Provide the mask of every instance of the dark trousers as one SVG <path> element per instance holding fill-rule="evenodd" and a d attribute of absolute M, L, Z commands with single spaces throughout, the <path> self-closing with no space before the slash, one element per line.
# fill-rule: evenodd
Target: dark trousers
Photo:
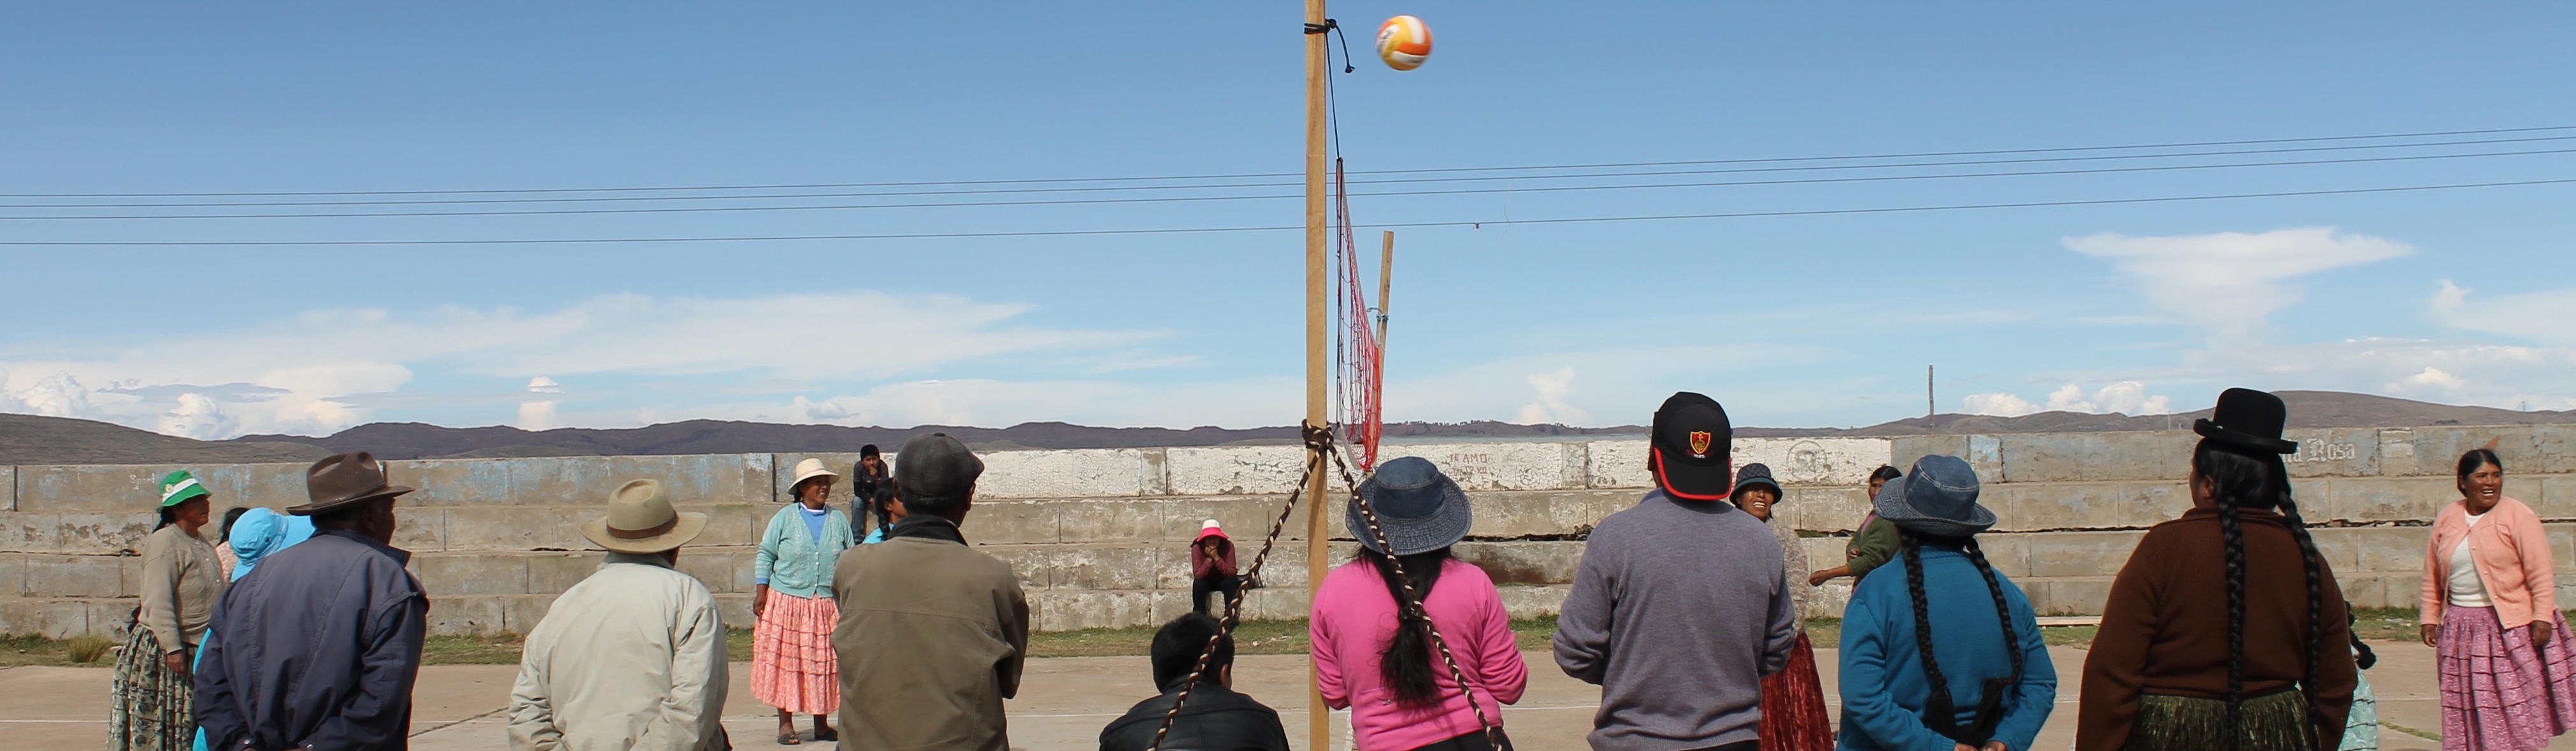
<path fill-rule="evenodd" d="M 1513 751 L 1513 746 L 1507 734 L 1501 728 L 1494 728 L 1493 733 L 1494 739 L 1502 743 L 1499 749 L 1492 745 L 1485 732 L 1481 730 L 1419 747 L 1412 751 Z"/>
<path fill-rule="evenodd" d="M 1195 578 L 1193 585 L 1193 607 L 1195 613 L 1206 614 L 1211 613 L 1207 595 L 1213 592 L 1221 592 L 1226 599 L 1219 602 L 1231 601 L 1240 591 L 1242 582 L 1241 577 L 1229 575 L 1216 575 Z"/>

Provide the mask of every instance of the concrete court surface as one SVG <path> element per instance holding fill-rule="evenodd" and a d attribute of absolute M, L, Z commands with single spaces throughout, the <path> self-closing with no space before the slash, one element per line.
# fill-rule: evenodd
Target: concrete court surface
<path fill-rule="evenodd" d="M 1150 693 L 1147 662 L 1141 657 L 1041 659 L 1032 661 L 1019 699 L 1010 702 L 1013 747 L 1036 751 L 1094 749 L 1097 730 Z M 0 747 L 12 749 L 94 749 L 102 746 L 110 671 L 99 668 L 18 667 L 0 670 Z M 515 666 L 434 666 L 425 668 L 415 695 L 413 748 L 419 751 L 455 751 L 506 748 L 505 705 Z M 1544 652 L 1525 653 L 1533 678 L 1522 702 L 1504 710 L 1515 746 L 1531 751 L 1582 750 L 1599 690 L 1563 676 Z M 2431 650 L 2417 643 L 2374 643 L 2382 661 L 2368 674 L 2378 688 L 2382 717 L 2389 722 L 2430 732 L 2440 726 Z M 1305 659 L 1294 655 L 1240 657 L 1236 687 L 1279 708 L 1293 740 L 1303 751 Z M 736 663 L 725 723 L 738 749 L 774 748 L 775 717 L 751 699 L 744 682 L 749 665 Z M 2084 652 L 2061 646 L 2050 651 L 2062 681 L 2058 705 L 2036 745 L 2036 751 L 2054 751 L 2071 747 L 2078 678 Z M 2394 751 L 2436 750 L 2440 744 L 2393 730 L 2382 731 L 2382 747 Z M 1830 703 L 1835 679 L 1834 650 L 1817 650 Z M 1347 719 L 1335 718 L 1334 749 L 1347 748 Z M 2576 735 L 2552 742 L 2553 751 L 2576 751 Z M 794 748 L 824 751 L 835 745 L 809 741 Z M 810 739 L 810 718 L 799 718 L 799 728 Z"/>

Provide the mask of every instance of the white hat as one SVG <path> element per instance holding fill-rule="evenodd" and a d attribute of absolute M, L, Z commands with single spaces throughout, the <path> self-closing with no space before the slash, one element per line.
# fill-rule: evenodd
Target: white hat
<path fill-rule="evenodd" d="M 795 467 L 795 479 L 789 486 L 792 491 L 807 480 L 817 477 L 828 477 L 836 480 L 841 476 L 827 469 L 822 461 L 816 458 L 808 458 L 800 461 Z"/>
<path fill-rule="evenodd" d="M 1217 519 L 1208 519 L 1203 522 L 1202 531 L 1213 530 L 1221 530 L 1221 525 Z"/>

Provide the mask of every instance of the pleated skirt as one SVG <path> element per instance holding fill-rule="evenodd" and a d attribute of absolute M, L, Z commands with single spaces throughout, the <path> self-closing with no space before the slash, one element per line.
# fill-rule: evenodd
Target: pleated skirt
<path fill-rule="evenodd" d="M 839 617 L 836 603 L 828 596 L 807 598 L 790 596 L 771 591 L 770 600 L 755 623 L 750 687 L 756 700 L 769 706 L 800 714 L 830 715 L 840 709 L 837 657 L 830 639 Z"/>
<path fill-rule="evenodd" d="M 1761 679 L 1762 702 L 1758 736 L 1762 751 L 1829 751 L 1835 747 L 1835 739 L 1826 707 L 1817 666 L 1809 637 L 1801 631 L 1794 645 L 1787 665 L 1782 671 Z"/>
<path fill-rule="evenodd" d="M 148 628 L 133 627 L 112 673 L 107 750 L 112 751 L 190 751 L 194 746 L 196 731 L 192 710 L 192 680 L 185 673 L 169 670 L 163 659 L 164 651 Z"/>
<path fill-rule="evenodd" d="M 2576 657 L 2570 652 L 2567 622 L 2562 614 L 2551 612 L 2555 635 L 2545 647 L 2534 648 L 2528 627 L 2505 628 L 2493 608 L 2445 608 L 2437 643 L 2437 670 L 2443 710 L 2442 744 L 2444 751 L 2535 751 L 2576 725 Z"/>

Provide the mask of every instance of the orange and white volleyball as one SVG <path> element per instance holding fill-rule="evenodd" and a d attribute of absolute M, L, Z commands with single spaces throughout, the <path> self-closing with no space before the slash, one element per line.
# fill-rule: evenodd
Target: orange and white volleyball
<path fill-rule="evenodd" d="M 1389 19 L 1381 25 L 1377 37 L 1377 50 L 1382 60 L 1393 69 L 1404 71 L 1416 69 L 1424 63 L 1431 52 L 1432 38 L 1427 26 L 1418 18 L 1410 15 L 1399 15 Z"/>

